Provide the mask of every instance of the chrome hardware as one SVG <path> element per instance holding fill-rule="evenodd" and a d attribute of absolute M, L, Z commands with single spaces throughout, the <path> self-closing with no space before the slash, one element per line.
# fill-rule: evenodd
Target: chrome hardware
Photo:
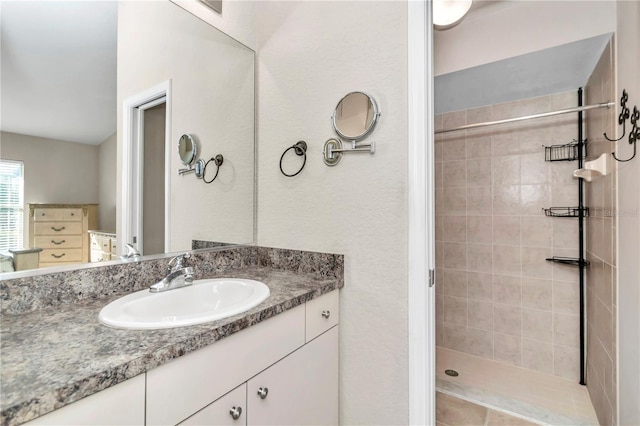
<path fill-rule="evenodd" d="M 239 419 L 242 413 L 242 408 L 240 407 L 235 407 L 234 405 L 230 411 L 230 413 L 231 417 L 235 420 Z"/>
<path fill-rule="evenodd" d="M 140 260 L 141 256 L 139 252 L 132 244 L 128 243 L 125 246 L 127 253 L 119 257 L 123 260 L 131 260 L 136 261 Z"/>
<path fill-rule="evenodd" d="M 160 281 L 149 287 L 150 292 L 156 293 L 183 287 L 193 283 L 194 267 L 184 267 L 183 262 L 192 256 L 188 253 L 172 258 L 168 264 L 169 274 Z"/>
<path fill-rule="evenodd" d="M 60 228 L 56 228 L 52 226 L 51 229 L 56 232 L 59 232 L 67 228 L 64 227 L 64 226 Z"/>
<path fill-rule="evenodd" d="M 60 245 L 66 242 L 65 240 L 59 241 L 51 240 L 51 243 L 56 245 Z"/>
<path fill-rule="evenodd" d="M 436 283 L 435 270 L 431 269 L 428 271 L 429 279 L 429 287 L 433 287 L 435 284 Z"/>
<path fill-rule="evenodd" d="M 374 155 L 375 151 L 375 142 L 365 144 L 354 141 L 351 142 L 351 148 L 344 149 L 342 141 L 332 138 L 325 142 L 323 150 L 323 159 L 326 165 L 330 166 L 334 166 L 340 162 L 344 153 L 351 152 L 368 152 Z"/>
<path fill-rule="evenodd" d="M 266 399 L 267 396 L 269 391 L 267 387 L 260 387 L 257 392 L 258 396 L 262 399 Z"/>
<path fill-rule="evenodd" d="M 330 311 L 328 310 L 323 310 L 321 315 L 326 319 L 328 319 L 330 316 Z"/>

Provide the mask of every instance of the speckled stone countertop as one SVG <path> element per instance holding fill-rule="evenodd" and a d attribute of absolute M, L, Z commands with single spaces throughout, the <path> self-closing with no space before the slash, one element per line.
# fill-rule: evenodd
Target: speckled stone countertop
<path fill-rule="evenodd" d="M 286 255 L 257 253 L 254 265 L 206 274 L 208 278 L 222 277 L 255 279 L 269 285 L 271 292 L 269 298 L 257 307 L 242 314 L 206 324 L 162 330 L 121 330 L 102 325 L 98 320 L 98 313 L 109 301 L 117 299 L 120 295 L 76 301 L 71 303 L 24 312 L 16 315 L 3 315 L 1 326 L 1 364 L 0 379 L 2 387 L 1 416 L 2 425 L 18 425 L 140 374 L 180 356 L 208 345 L 314 298 L 343 286 L 342 257 L 338 255 L 336 273 L 327 274 L 293 268 L 292 253 L 308 253 L 287 251 Z"/>

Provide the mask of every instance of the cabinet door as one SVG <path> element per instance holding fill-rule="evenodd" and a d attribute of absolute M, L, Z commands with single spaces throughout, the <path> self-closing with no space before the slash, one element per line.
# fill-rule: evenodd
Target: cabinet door
<path fill-rule="evenodd" d="M 144 425 L 145 415 L 145 375 L 141 374 L 133 378 L 82 399 L 36 419 L 28 423 L 29 426 L 42 425 L 84 425 Z"/>
<path fill-rule="evenodd" d="M 331 329 L 253 378 L 248 383 L 247 406 L 247 425 L 337 425 L 339 420 L 338 409 L 338 356 L 338 325 Z"/>
<path fill-rule="evenodd" d="M 222 426 L 246 426 L 246 383 L 237 388 L 220 398 L 179 424 L 182 426 L 211 426 L 215 425 Z"/>

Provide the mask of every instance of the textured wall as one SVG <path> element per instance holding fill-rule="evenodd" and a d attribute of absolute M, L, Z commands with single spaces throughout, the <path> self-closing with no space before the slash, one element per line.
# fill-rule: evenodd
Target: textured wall
<path fill-rule="evenodd" d="M 618 293 L 619 325 L 618 329 L 619 381 L 619 424 L 634 425 L 640 424 L 640 337 L 640 158 L 636 158 L 630 162 L 618 165 L 618 206 L 617 227 L 619 248 L 618 253 Z M 629 93 L 629 105 L 640 105 L 640 50 L 638 44 L 640 37 L 640 3 L 636 1 L 617 1 L 616 59 L 616 72 L 617 80 L 614 101 L 618 101 L 623 88 Z M 626 142 L 619 142 L 616 149 L 627 159 L 634 149 Z"/>
<path fill-rule="evenodd" d="M 260 245 L 341 253 L 345 255 L 345 287 L 341 290 L 340 397 L 341 424 L 406 424 L 408 420 L 407 287 L 407 131 L 407 7 L 405 2 L 340 2 L 266 2 L 256 10 L 258 34 L 259 120 L 259 162 L 258 241 Z M 324 141 L 335 136 L 330 123 L 330 117 L 339 99 L 353 90 L 362 90 L 375 97 L 382 111 L 380 124 L 369 139 L 378 143 L 376 154 L 347 154 L 337 167 L 326 167 L 322 161 L 321 152 Z M 302 138 L 310 145 L 305 169 L 295 178 L 284 177 L 279 171 L 278 162 L 283 151 Z"/>
<path fill-rule="evenodd" d="M 591 399 L 601 424 L 610 425 L 617 424 L 616 417 L 616 333 L 617 303 L 615 297 L 617 289 L 616 222 L 615 208 L 616 202 L 616 165 L 609 175 L 594 180 L 590 183 L 585 183 L 585 203 L 590 209 L 590 216 L 586 222 L 586 242 L 587 258 L 591 264 L 587 271 L 587 384 Z M 589 140 L 587 161 L 594 160 L 604 153 L 608 154 L 614 149 L 614 145 L 604 139 L 603 134 L 615 135 L 615 124 L 617 120 L 614 109 L 600 109 L 588 113 L 586 123 L 586 136 Z M 585 88 L 586 104 L 605 102 L 615 98 L 613 48 L 608 44 L 593 72 Z"/>
<path fill-rule="evenodd" d="M 116 226 L 116 190 L 117 156 L 117 135 L 115 133 L 99 145 L 99 220 L 99 228 L 103 230 L 109 230 L 115 232 Z"/>
<path fill-rule="evenodd" d="M 542 209 L 554 206 L 577 206 L 578 188 L 572 174 L 578 162 L 546 162 L 544 146 L 566 144 L 577 138 L 577 114 L 570 114 L 471 131 L 438 135 L 436 143 L 436 261 L 440 285 L 436 287 L 437 344 L 452 349 L 576 380 L 579 376 L 579 298 L 577 268 L 551 263 L 544 259 L 553 256 L 578 257 L 578 219 L 546 217 Z M 577 106 L 577 93 L 572 91 L 444 114 L 436 118 L 436 129 L 501 119 Z"/>

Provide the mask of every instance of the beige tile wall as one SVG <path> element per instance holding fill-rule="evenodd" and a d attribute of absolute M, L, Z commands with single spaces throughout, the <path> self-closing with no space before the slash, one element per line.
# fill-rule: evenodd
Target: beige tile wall
<path fill-rule="evenodd" d="M 437 344 L 448 348 L 576 380 L 579 376 L 579 296 L 577 268 L 544 261 L 548 256 L 578 256 L 578 219 L 551 218 L 544 215 L 543 208 L 554 206 L 578 206 L 578 185 L 571 175 L 578 162 L 545 162 L 544 146 L 568 143 L 577 138 L 577 114 L 570 114 L 477 130 L 437 135 L 435 148 L 436 198 Z M 436 117 L 436 128 L 445 128 L 577 106 L 577 92 L 562 93 L 440 115 Z"/>
<path fill-rule="evenodd" d="M 585 199 L 590 207 L 591 216 L 587 221 L 586 245 L 588 258 L 591 263 L 587 273 L 587 385 L 591 399 L 601 424 L 612 425 L 617 424 L 616 413 L 617 394 L 616 389 L 616 320 L 617 316 L 616 293 L 617 282 L 616 277 L 616 171 L 615 167 L 611 174 L 585 185 Z M 614 109 L 603 109 L 589 112 L 586 122 L 586 133 L 589 140 L 588 160 L 595 159 L 603 153 L 610 153 L 616 146 L 602 138 L 605 132 L 610 136 L 614 135 L 617 119 Z M 604 52 L 585 88 L 586 102 L 590 104 L 619 99 L 620 95 L 614 93 L 612 48 L 609 44 Z"/>

